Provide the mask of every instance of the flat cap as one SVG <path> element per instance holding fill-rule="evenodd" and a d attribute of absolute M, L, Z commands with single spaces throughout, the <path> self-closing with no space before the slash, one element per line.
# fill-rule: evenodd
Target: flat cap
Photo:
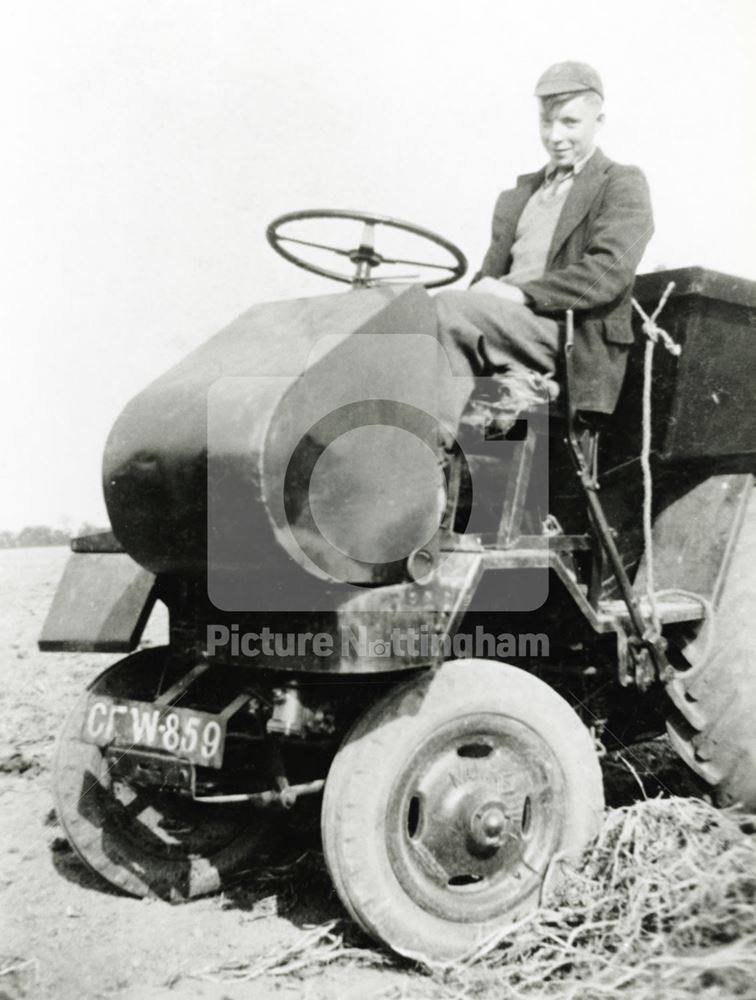
<path fill-rule="evenodd" d="M 573 61 L 563 61 L 550 66 L 540 77 L 535 87 L 535 96 L 542 97 L 586 91 L 594 91 L 604 98 L 603 84 L 598 74 L 589 64 Z"/>

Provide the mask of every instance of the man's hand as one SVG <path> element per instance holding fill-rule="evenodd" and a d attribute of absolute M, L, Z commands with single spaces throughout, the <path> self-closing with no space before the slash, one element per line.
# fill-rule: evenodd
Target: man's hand
<path fill-rule="evenodd" d="M 479 293 L 496 295 L 496 296 L 521 305 L 526 305 L 526 299 L 524 293 L 517 287 L 500 280 L 490 277 L 484 277 L 470 287 L 469 291 Z"/>

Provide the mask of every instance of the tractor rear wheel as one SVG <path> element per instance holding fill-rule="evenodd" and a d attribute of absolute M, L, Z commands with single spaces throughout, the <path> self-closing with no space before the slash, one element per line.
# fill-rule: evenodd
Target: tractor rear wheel
<path fill-rule="evenodd" d="M 164 675 L 168 651 L 165 647 L 138 652 L 121 660 L 97 677 L 74 706 L 59 736 L 53 767 L 54 793 L 58 817 L 73 848 L 86 865 L 118 889 L 135 896 L 153 895 L 178 902 L 219 890 L 225 878 L 251 863 L 263 842 L 269 839 L 271 820 L 265 812 L 242 805 L 204 805 L 161 789 L 133 786 L 109 773 L 103 750 L 80 739 L 90 693 L 141 700 L 152 700 Z"/>
<path fill-rule="evenodd" d="M 668 717 L 667 728 L 673 746 L 684 761 L 711 786 L 715 801 L 722 806 L 737 805 L 749 811 L 756 810 L 756 647 L 756 493 L 755 489 L 750 498 L 719 603 L 713 617 L 713 640 L 711 650 L 697 663 L 695 645 L 690 652 L 693 666 L 679 674 L 673 682 L 681 696 L 675 698 L 676 706 Z"/>
<path fill-rule="evenodd" d="M 339 896 L 349 913 L 367 933 L 403 955 L 432 962 L 457 959 L 538 906 L 546 882 L 559 877 L 557 858 L 575 862 L 601 825 L 604 787 L 591 735 L 568 703 L 544 682 L 513 666 L 485 660 L 457 660 L 397 686 L 362 714 L 332 762 L 325 788 L 321 823 L 325 857 Z"/>

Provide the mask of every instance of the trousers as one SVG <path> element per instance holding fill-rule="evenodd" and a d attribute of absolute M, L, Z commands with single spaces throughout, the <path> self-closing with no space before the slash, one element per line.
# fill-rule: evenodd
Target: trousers
<path fill-rule="evenodd" d="M 555 375 L 560 349 L 559 325 L 555 320 L 536 315 L 527 307 L 488 293 L 469 290 L 451 290 L 437 293 L 434 299 L 438 322 L 438 339 L 449 361 L 453 377 L 451 390 L 452 396 L 447 402 L 447 420 L 455 425 L 475 388 L 475 380 L 504 372 L 522 387 L 517 394 L 522 400 L 521 410 L 526 409 L 529 403 L 543 402 L 542 396 L 528 399 L 527 376 L 534 371 L 542 375 Z"/>

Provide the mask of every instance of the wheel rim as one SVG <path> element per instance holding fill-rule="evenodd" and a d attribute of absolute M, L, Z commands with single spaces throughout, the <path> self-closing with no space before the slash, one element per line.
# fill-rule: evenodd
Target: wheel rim
<path fill-rule="evenodd" d="M 536 892 L 562 836 L 564 785 L 559 763 L 545 741 L 526 725 L 503 715 L 477 713 L 449 721 L 418 744 L 394 782 L 387 809 L 387 845 L 390 864 L 405 892 L 420 906 L 442 918 L 458 922 L 479 922 L 501 914 Z"/>

